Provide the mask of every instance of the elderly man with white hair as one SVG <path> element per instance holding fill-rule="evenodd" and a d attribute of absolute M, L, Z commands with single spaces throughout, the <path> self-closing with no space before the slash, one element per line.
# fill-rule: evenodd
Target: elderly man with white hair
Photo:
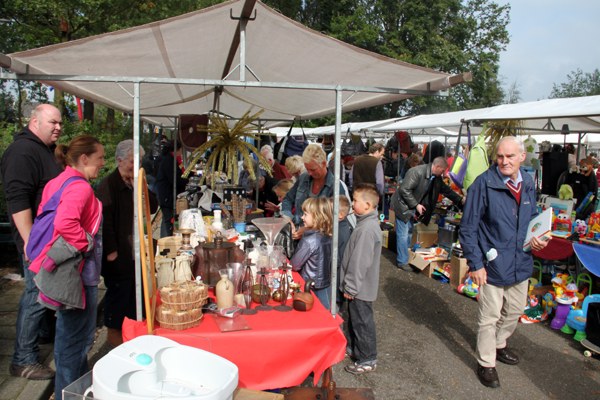
<path fill-rule="evenodd" d="M 523 249 L 529 223 L 537 214 L 536 190 L 533 179 L 519 167 L 526 157 L 523 143 L 514 136 L 501 138 L 496 147 L 496 162 L 486 171 L 477 177 L 469 189 L 460 228 L 459 239 L 469 266 L 471 279 L 479 286 L 478 307 L 478 326 L 476 356 L 478 362 L 477 375 L 484 386 L 495 388 L 500 386 L 496 365 L 497 361 L 510 365 L 519 364 L 519 356 L 508 346 L 508 340 L 512 335 L 524 310 L 528 289 L 528 283 L 533 271 L 533 261 L 531 253 Z M 534 237 L 531 241 L 531 249 L 539 251 L 548 244 Z"/>
<path fill-rule="evenodd" d="M 117 345 L 121 343 L 121 327 L 125 316 L 132 319 L 136 317 L 135 276 L 135 265 L 133 247 L 133 234 L 134 220 L 133 193 L 134 153 L 133 140 L 129 139 L 120 142 L 116 147 L 115 156 L 117 163 L 117 168 L 101 181 L 97 189 L 97 197 L 103 202 L 103 224 L 102 228 L 103 246 L 103 256 L 102 273 L 107 289 L 105 297 L 104 323 L 107 328 L 107 338 L 110 344 Z M 151 211 L 155 212 L 158 207 L 157 199 L 153 193 L 149 191 Z M 144 151 L 140 146 L 140 157 L 143 157 Z"/>
<path fill-rule="evenodd" d="M 263 145 L 260 150 L 261 155 L 266 158 L 272 169 L 272 176 L 276 183 L 283 179 L 290 179 L 291 175 L 288 171 L 285 166 L 282 165 L 274 159 L 274 155 L 272 147 L 269 145 Z"/>

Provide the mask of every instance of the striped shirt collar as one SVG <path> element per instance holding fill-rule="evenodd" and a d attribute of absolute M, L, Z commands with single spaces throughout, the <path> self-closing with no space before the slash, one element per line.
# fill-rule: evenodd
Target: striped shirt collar
<path fill-rule="evenodd" d="M 524 181 L 523 180 L 520 169 L 519 168 L 518 173 L 516 181 L 512 181 L 511 177 L 504 176 L 500 171 L 498 166 L 496 166 L 496 169 L 502 180 L 505 185 L 510 181 L 514 186 L 517 186 L 520 182 Z"/>

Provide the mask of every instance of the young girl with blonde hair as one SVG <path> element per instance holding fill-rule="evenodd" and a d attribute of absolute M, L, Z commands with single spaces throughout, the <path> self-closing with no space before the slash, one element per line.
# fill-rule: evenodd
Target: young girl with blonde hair
<path fill-rule="evenodd" d="M 303 202 L 302 206 L 303 214 L 302 219 L 306 229 L 297 246 L 295 253 L 290 261 L 294 271 L 299 271 L 302 278 L 306 281 L 310 279 L 314 281 L 314 293 L 326 309 L 330 309 L 331 271 L 331 261 L 332 243 L 331 239 L 333 215 L 332 205 L 328 198 L 320 197 L 321 198 L 310 197 Z"/>

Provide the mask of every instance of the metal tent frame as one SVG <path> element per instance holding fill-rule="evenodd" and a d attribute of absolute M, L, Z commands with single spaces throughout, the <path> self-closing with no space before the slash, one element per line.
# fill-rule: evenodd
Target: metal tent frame
<path fill-rule="evenodd" d="M 447 95 L 447 88 L 471 80 L 470 72 L 446 77 L 445 83 L 437 81 L 428 83 L 425 90 L 419 90 L 389 87 L 380 87 L 334 84 L 322 84 L 250 81 L 246 80 L 246 71 L 250 71 L 255 76 L 251 69 L 246 64 L 246 23 L 252 19 L 251 14 L 257 0 L 245 0 L 240 17 L 230 17 L 238 20 L 237 36 L 233 38 L 223 72 L 223 80 L 207 79 L 191 79 L 139 76 L 58 75 L 54 74 L 33 74 L 29 65 L 4 54 L 0 54 L 0 66 L 11 71 L 0 71 L 0 79 L 24 80 L 44 82 L 75 82 L 118 83 L 120 87 L 131 99 L 133 112 L 134 168 L 134 221 L 137 221 L 139 168 L 140 122 L 144 117 L 148 118 L 153 116 L 142 114 L 140 110 L 141 86 L 147 84 L 182 85 L 193 85 L 213 88 L 215 95 L 213 105 L 218 109 L 220 93 L 224 87 L 256 88 L 269 88 L 299 90 L 312 90 L 332 92 L 335 96 L 335 150 L 334 175 L 336 180 L 340 180 L 341 126 L 342 109 L 344 104 L 343 93 L 350 93 L 345 101 L 350 100 L 354 94 L 364 92 L 397 95 L 404 95 L 408 97 L 424 95 Z M 337 270 L 338 250 L 338 219 L 333 218 L 332 257 L 332 300 L 331 313 L 335 316 Z M 140 236 L 138 231 L 134 230 L 136 277 L 137 317 L 140 321 L 142 314 L 142 285 L 139 272 L 141 267 Z M 339 214 L 339 186 L 335 184 L 334 195 L 334 215 Z M 238 47 L 240 52 L 239 63 L 233 70 L 231 66 Z M 227 79 L 236 69 L 240 72 L 238 81 Z M 121 83 L 133 84 L 133 92 L 129 92 Z M 177 114 L 165 119 L 172 125 L 174 117 L 176 122 Z M 389 102 L 385 99 L 378 104 Z"/>

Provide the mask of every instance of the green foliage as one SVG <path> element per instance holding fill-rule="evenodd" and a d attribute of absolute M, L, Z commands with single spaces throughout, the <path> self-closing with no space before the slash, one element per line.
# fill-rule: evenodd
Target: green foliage
<path fill-rule="evenodd" d="M 270 7 L 278 11 L 289 18 L 296 20 L 298 20 L 302 14 L 302 0 L 266 0 L 263 2 Z"/>
<path fill-rule="evenodd" d="M 17 132 L 15 124 L 8 124 L 4 122 L 0 122 L 0 154 L 4 154 L 4 152 L 13 139 L 13 135 Z M 5 222 L 3 216 L 7 211 L 5 196 L 3 185 L 0 178 L 0 221 Z"/>
<path fill-rule="evenodd" d="M 352 113 L 352 119 L 382 119 L 400 115 L 449 111 L 491 106 L 502 103 L 504 96 L 498 77 L 499 54 L 508 44 L 508 33 L 506 29 L 509 19 L 510 5 L 499 5 L 491 0 L 266 0 L 266 4 L 288 16 L 314 29 L 359 47 L 414 64 L 450 73 L 473 72 L 473 82 L 459 85 L 451 90 L 449 98 L 421 97 L 393 104 L 389 104 Z M 8 53 L 90 36 L 151 22 L 222 3 L 222 0 L 167 0 L 163 1 L 135 0 L 41 0 L 34 2 L 23 0 L 0 1 L 0 14 L 10 22 L 0 24 L 0 52 Z"/>
<path fill-rule="evenodd" d="M 450 73 L 473 72 L 473 82 L 459 85 L 451 90 L 449 98 L 419 97 L 395 104 L 390 104 L 352 113 L 354 119 L 362 120 L 387 118 L 399 115 L 440 112 L 491 106 L 500 104 L 504 96 L 498 76 L 499 54 L 508 44 L 509 5 L 499 6 L 491 0 L 431 0 L 418 2 L 411 0 L 354 0 L 328 1 L 308 0 L 305 4 L 300 21 L 315 29 L 362 48 L 414 64 Z"/>
<path fill-rule="evenodd" d="M 584 96 L 600 95 L 600 70 L 596 69 L 590 73 L 585 73 L 580 68 L 567 75 L 567 82 L 559 84 L 553 84 L 553 88 L 549 98 L 581 97 Z"/>

